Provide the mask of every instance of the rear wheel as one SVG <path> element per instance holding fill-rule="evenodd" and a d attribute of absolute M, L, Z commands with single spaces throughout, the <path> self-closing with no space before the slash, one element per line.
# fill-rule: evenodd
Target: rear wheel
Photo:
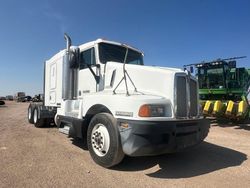
<path fill-rule="evenodd" d="M 124 156 L 124 154 L 122 150 L 121 143 L 120 135 L 117 127 L 115 118 L 110 114 L 106 113 L 102 113 L 95 115 L 91 121 L 88 129 L 87 138 L 87 142 L 89 151 L 91 155 L 91 156 L 96 163 L 106 168 L 111 167 L 121 162 Z"/>
<path fill-rule="evenodd" d="M 39 108 L 37 107 L 34 108 L 33 120 L 35 127 L 40 127 L 38 128 L 46 126 L 45 125 L 45 121 L 46 123 L 45 118 L 42 118 L 41 116 L 41 112 Z"/>
<path fill-rule="evenodd" d="M 34 108 L 32 104 L 30 104 L 28 108 L 28 119 L 29 123 L 34 124 Z"/>

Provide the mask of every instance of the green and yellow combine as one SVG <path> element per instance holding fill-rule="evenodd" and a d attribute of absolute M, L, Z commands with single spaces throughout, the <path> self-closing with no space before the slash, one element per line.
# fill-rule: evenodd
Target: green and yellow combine
<path fill-rule="evenodd" d="M 219 118 L 225 118 L 234 121 L 238 122 L 243 121 L 249 119 L 250 115 L 250 107 L 248 99 L 250 83 L 250 69 L 242 68 L 244 67 L 238 68 L 236 66 L 236 59 L 245 58 L 245 57 L 238 57 L 223 59 L 219 59 L 209 62 L 203 62 L 196 64 L 185 65 L 183 69 L 189 69 L 192 73 L 194 68 L 196 69 L 195 73 L 198 79 L 199 85 L 199 93 L 200 101 L 202 109 L 204 116 L 211 116 Z"/>

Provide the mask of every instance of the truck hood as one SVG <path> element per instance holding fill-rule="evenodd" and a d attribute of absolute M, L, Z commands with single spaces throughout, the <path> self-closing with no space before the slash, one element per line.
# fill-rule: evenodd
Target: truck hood
<path fill-rule="evenodd" d="M 136 94 L 141 93 L 139 94 L 155 95 L 164 97 L 169 99 L 173 99 L 174 91 L 175 75 L 176 73 L 183 74 L 187 74 L 180 69 L 170 68 L 166 67 L 148 66 L 134 65 L 130 64 L 126 64 L 124 69 L 128 72 L 128 76 L 126 76 L 128 88 L 130 94 Z M 123 69 L 123 64 L 116 62 L 107 62 L 105 68 L 105 77 L 104 90 L 113 90 L 117 87 L 116 93 L 124 93 L 127 92 L 124 79 L 118 87 L 117 86 L 124 76 Z M 136 87 L 138 92 L 134 92 L 134 88 L 132 83 L 133 82 Z M 131 78 L 132 82 L 130 80 L 129 77 Z"/>

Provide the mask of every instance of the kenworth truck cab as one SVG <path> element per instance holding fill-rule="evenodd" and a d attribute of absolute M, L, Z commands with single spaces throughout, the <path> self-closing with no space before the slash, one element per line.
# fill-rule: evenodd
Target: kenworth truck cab
<path fill-rule="evenodd" d="M 198 100 L 198 84 L 196 79 L 187 72 L 178 69 L 163 67 L 144 66 L 142 52 L 128 45 L 101 39 L 78 46 L 71 46 L 71 40 L 65 33 L 65 38 L 67 42 L 67 48 L 61 51 L 45 62 L 44 69 L 44 99 L 43 104 L 31 103 L 28 109 L 28 121 L 37 127 L 41 127 L 53 121 L 61 131 L 72 137 L 82 138 L 86 144 L 93 160 L 98 164 L 106 168 L 116 165 L 123 159 L 124 155 L 137 156 L 155 155 L 179 151 L 198 144 L 204 140 L 208 133 L 210 126 L 208 120 L 201 117 Z"/>

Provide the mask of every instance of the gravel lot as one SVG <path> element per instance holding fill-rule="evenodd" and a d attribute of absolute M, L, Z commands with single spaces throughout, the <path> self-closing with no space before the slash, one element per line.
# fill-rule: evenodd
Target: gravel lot
<path fill-rule="evenodd" d="M 235 187 L 250 187 L 250 124 L 240 125 L 212 124 L 209 135 L 203 144 L 189 151 L 180 153 L 164 155 L 155 157 L 138 157 L 136 158 L 126 157 L 121 164 L 112 169 L 106 169 L 99 166 L 94 163 L 89 155 L 88 151 L 84 150 L 81 141 L 68 138 L 66 135 L 60 133 L 55 127 L 37 128 L 27 122 L 26 114 L 28 103 L 7 102 L 6 106 L 0 106 L 0 187 L 138 187 Z"/>

